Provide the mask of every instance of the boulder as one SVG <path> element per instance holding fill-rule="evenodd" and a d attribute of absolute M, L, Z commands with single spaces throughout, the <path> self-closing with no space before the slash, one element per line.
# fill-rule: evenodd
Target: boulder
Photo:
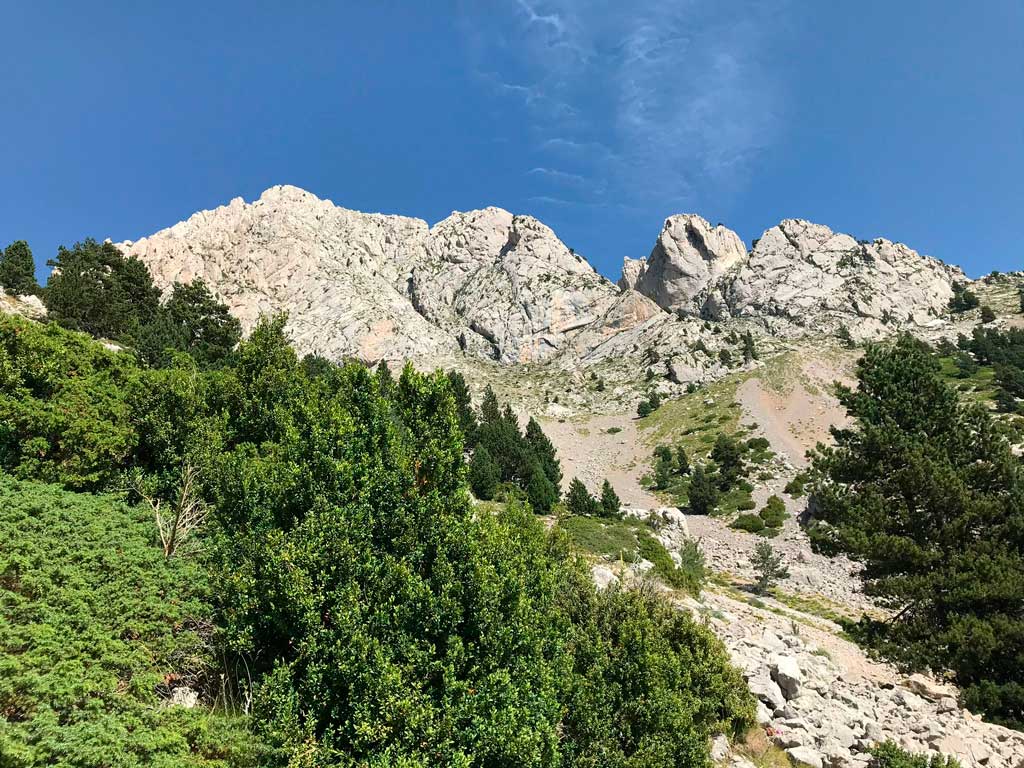
<path fill-rule="evenodd" d="M 799 695 L 803 677 L 801 670 L 795 658 L 791 656 L 781 656 L 771 665 L 771 677 L 778 685 L 786 699 L 793 699 Z"/>
<path fill-rule="evenodd" d="M 786 704 L 786 700 L 778 684 L 767 674 L 762 672 L 748 680 L 748 687 L 751 693 L 758 699 L 766 704 L 773 712 L 778 711 L 784 708 Z"/>
<path fill-rule="evenodd" d="M 804 746 L 797 746 L 785 750 L 787 754 L 795 765 L 810 768 L 823 768 L 823 761 L 822 757 L 815 749 Z"/>

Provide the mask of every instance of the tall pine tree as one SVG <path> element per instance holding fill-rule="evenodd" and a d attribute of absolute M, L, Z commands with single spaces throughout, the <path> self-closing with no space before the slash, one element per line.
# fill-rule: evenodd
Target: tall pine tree
<path fill-rule="evenodd" d="M 20 240 L 12 243 L 0 253 L 0 285 L 9 295 L 35 295 L 39 293 L 40 288 L 35 278 L 35 271 L 33 255 L 26 241 Z"/>

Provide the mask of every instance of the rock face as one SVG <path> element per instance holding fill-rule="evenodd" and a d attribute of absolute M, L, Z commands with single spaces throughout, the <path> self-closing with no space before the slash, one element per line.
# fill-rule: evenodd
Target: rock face
<path fill-rule="evenodd" d="M 605 279 L 538 220 L 496 208 L 454 213 L 431 228 L 421 219 L 351 211 L 292 186 L 270 188 L 251 204 L 238 198 L 213 211 L 202 211 L 168 229 L 119 247 L 145 261 L 161 288 L 201 276 L 249 331 L 261 315 L 288 311 L 290 336 L 298 350 L 333 358 L 356 357 L 368 362 L 411 360 L 426 367 L 447 364 L 463 355 L 510 364 L 555 360 L 565 370 L 620 361 L 625 367 L 644 365 L 636 356 L 657 348 L 666 359 L 676 385 L 715 377 L 718 358 L 694 350 L 695 335 L 719 352 L 715 337 L 701 328 L 699 318 L 748 318 L 773 335 L 831 330 L 846 324 L 856 337 L 879 336 L 906 324 L 928 325 L 943 311 L 961 271 L 884 239 L 865 244 L 812 223 L 790 219 L 767 231 L 749 254 L 735 232 L 692 214 L 669 216 L 647 260 L 626 259 L 618 288 Z"/>
<path fill-rule="evenodd" d="M 721 225 L 713 227 L 702 217 L 691 214 L 670 216 L 665 222 L 654 248 L 630 287 L 651 298 L 664 309 L 698 315 L 709 293 L 724 274 L 742 265 L 747 259 L 746 248 L 737 234 Z M 636 267 L 626 264 L 622 275 L 625 281 L 627 265 L 632 272 Z"/>
<path fill-rule="evenodd" d="M 18 315 L 31 320 L 43 320 L 46 316 L 46 309 L 39 297 L 34 295 L 26 295 L 16 296 L 8 295 L 0 286 L 0 312 Z"/>
<path fill-rule="evenodd" d="M 551 230 L 535 219 L 492 208 L 453 215 L 431 228 L 421 219 L 350 211 L 295 187 L 281 186 L 269 189 L 251 205 L 238 198 L 212 211 L 203 211 L 170 228 L 120 247 L 145 262 L 162 288 L 200 276 L 210 285 L 249 331 L 262 313 L 288 311 L 290 331 L 297 348 L 337 359 L 351 355 L 366 360 L 439 359 L 466 351 L 508 363 L 541 360 L 557 352 L 574 333 L 594 322 L 615 302 L 618 290 L 560 242 Z"/>
<path fill-rule="evenodd" d="M 620 284 L 636 289 L 670 311 L 719 319 L 729 316 L 781 318 L 795 325 L 830 331 L 841 324 L 860 324 L 861 335 L 877 335 L 885 331 L 884 326 L 929 325 L 944 311 L 952 294 L 952 282 L 967 280 L 962 271 L 885 238 L 865 243 L 808 221 L 789 219 L 765 232 L 748 255 L 737 235 L 720 225 L 713 228 L 700 216 L 684 215 L 669 217 L 649 258 L 641 267 L 627 259 Z"/>
<path fill-rule="evenodd" d="M 773 315 L 787 318 L 799 324 L 822 318 L 854 321 L 862 319 L 899 324 L 927 325 L 945 310 L 952 293 L 952 282 L 966 280 L 962 271 L 929 257 L 922 256 L 905 245 L 882 239 L 862 243 L 847 235 L 834 233 L 827 227 L 800 220 L 787 220 L 765 232 L 757 242 L 743 268 L 722 284 L 720 290 L 729 313 L 735 315 Z"/>

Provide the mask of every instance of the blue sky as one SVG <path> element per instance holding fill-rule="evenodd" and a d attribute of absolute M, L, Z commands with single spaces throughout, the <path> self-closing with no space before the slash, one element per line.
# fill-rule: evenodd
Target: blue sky
<path fill-rule="evenodd" d="M 57 246 L 85 238 L 135 239 L 240 195 L 249 201 L 271 184 L 292 183 L 349 208 L 416 215 L 434 223 L 452 211 L 495 205 L 539 217 L 605 274 L 617 278 L 623 255 L 646 256 L 667 214 L 692 211 L 733 228 L 748 242 L 784 217 L 804 217 L 860 237 L 886 236 L 965 267 L 970 274 L 1024 268 L 1020 232 L 1024 209 L 1024 8 L 1020 0 L 807 2 L 508 0 L 403 2 L 31 3 L 0 0 L 0 125 L 0 243 L 28 239 L 42 275 Z"/>

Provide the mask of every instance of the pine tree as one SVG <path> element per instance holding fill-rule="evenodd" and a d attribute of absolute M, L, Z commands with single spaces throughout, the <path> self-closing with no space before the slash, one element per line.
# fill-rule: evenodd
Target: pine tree
<path fill-rule="evenodd" d="M 743 448 L 737 440 L 724 433 L 719 433 L 710 455 L 711 459 L 715 462 L 719 469 L 720 487 L 727 491 L 744 472 Z"/>
<path fill-rule="evenodd" d="M 751 559 L 751 564 L 756 574 L 755 590 L 759 594 L 766 594 L 778 580 L 788 578 L 789 573 L 784 563 L 782 555 L 776 553 L 767 541 L 761 541 L 755 546 L 755 551 Z"/>
<path fill-rule="evenodd" d="M 690 473 L 690 463 L 689 458 L 684 446 L 678 446 L 676 454 L 676 470 L 679 475 L 686 475 Z"/>
<path fill-rule="evenodd" d="M 485 389 L 480 409 L 480 419 L 481 423 L 488 425 L 497 423 L 501 417 L 500 407 L 496 396 L 489 384 Z"/>
<path fill-rule="evenodd" d="M 981 321 L 984 325 L 993 322 L 996 318 L 995 312 L 987 305 L 981 306 L 980 315 Z"/>
<path fill-rule="evenodd" d="M 470 389 L 464 377 L 459 371 L 451 370 L 447 373 L 450 386 L 455 400 L 459 424 L 463 434 L 465 446 L 470 449 L 475 445 L 477 425 L 477 418 L 472 406 Z"/>
<path fill-rule="evenodd" d="M 749 363 L 758 358 L 755 342 L 750 331 L 748 329 L 743 336 L 743 355 L 745 363 Z"/>
<path fill-rule="evenodd" d="M 698 464 L 694 466 L 691 474 L 688 493 L 689 507 L 691 514 L 708 515 L 712 513 L 717 505 L 719 497 L 718 491 L 712 478 L 706 471 L 704 467 Z"/>
<path fill-rule="evenodd" d="M 940 362 L 923 343 L 905 335 L 893 346 L 872 345 L 857 366 L 857 389 L 839 388 L 839 397 L 853 423 L 835 434 L 835 447 L 821 448 L 813 455 L 815 508 L 809 532 L 816 548 L 827 553 L 846 552 L 865 564 L 862 577 L 874 595 L 894 610 L 892 620 L 879 624 L 867 620 L 864 635 L 875 647 L 909 667 L 948 668 L 954 672 L 970 706 L 980 703 L 988 716 L 1024 725 L 1024 704 L 1019 693 L 1024 685 L 1024 620 L 1019 609 L 1024 603 L 1024 481 L 1020 462 L 985 405 L 962 403 L 956 390 L 942 378 Z"/>
<path fill-rule="evenodd" d="M 605 517 L 616 518 L 620 516 L 621 501 L 609 481 L 605 479 L 602 485 L 600 497 L 600 504 L 602 515 Z"/>
<path fill-rule="evenodd" d="M 469 482 L 474 495 L 481 500 L 489 500 L 493 499 L 500 477 L 499 467 L 485 446 L 481 445 L 474 451 L 469 464 Z"/>
<path fill-rule="evenodd" d="M 160 291 L 154 285 L 146 266 L 135 257 L 125 258 L 111 242 L 100 243 L 88 238 L 71 249 L 60 247 L 57 260 L 49 260 L 46 264 L 56 268 L 48 283 L 44 296 L 49 318 L 64 327 L 89 333 L 95 336 L 133 342 L 140 329 L 154 321 L 160 309 Z"/>
<path fill-rule="evenodd" d="M 558 502 L 559 496 L 558 487 L 552 483 L 541 465 L 535 461 L 531 466 L 526 487 L 527 498 L 534 512 L 539 514 L 549 512 L 554 504 Z"/>
<path fill-rule="evenodd" d="M 595 501 L 583 483 L 578 478 L 574 478 L 571 482 L 566 497 L 566 506 L 569 512 L 575 515 L 590 515 L 594 512 Z"/>
<path fill-rule="evenodd" d="M 377 366 L 375 375 L 378 385 L 378 390 L 382 395 L 387 396 L 393 391 L 394 381 L 390 368 L 385 360 L 381 360 Z"/>
<path fill-rule="evenodd" d="M 40 288 L 35 278 L 35 267 L 32 253 L 26 241 L 20 240 L 12 243 L 0 254 L 0 286 L 10 295 L 35 295 L 40 292 Z"/>
<path fill-rule="evenodd" d="M 540 464 L 551 484 L 556 488 L 560 485 L 562 478 L 561 466 L 556 454 L 556 450 L 550 440 L 544 433 L 539 423 L 532 416 L 528 422 L 525 433 L 525 441 Z"/>

